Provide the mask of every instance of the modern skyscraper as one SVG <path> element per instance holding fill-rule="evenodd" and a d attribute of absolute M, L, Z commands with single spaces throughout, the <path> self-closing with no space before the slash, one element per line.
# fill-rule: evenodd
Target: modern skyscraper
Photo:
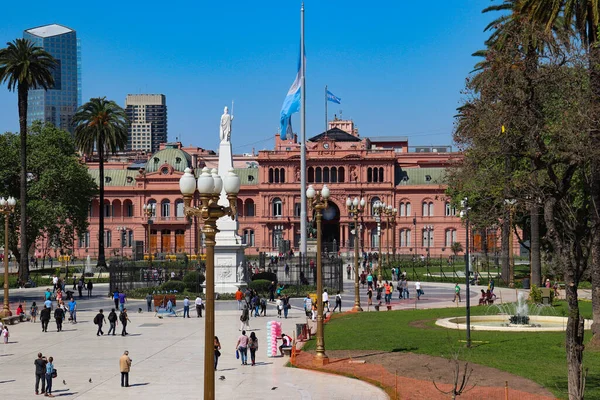
<path fill-rule="evenodd" d="M 30 90 L 28 97 L 28 126 L 37 120 L 49 122 L 62 129 L 73 133 L 72 118 L 77 108 L 81 103 L 81 58 L 80 43 L 74 30 L 58 24 L 51 24 L 30 29 L 24 31 L 23 39 L 28 39 L 52 55 L 57 61 L 57 67 L 53 70 L 54 86 L 48 90 L 40 89 Z"/>
<path fill-rule="evenodd" d="M 166 99 L 165 95 L 159 94 L 129 94 L 126 98 L 126 106 L 125 110 L 130 122 L 128 130 L 128 150 L 142 150 L 154 152 L 158 151 L 160 144 L 167 142 L 167 112 Z"/>

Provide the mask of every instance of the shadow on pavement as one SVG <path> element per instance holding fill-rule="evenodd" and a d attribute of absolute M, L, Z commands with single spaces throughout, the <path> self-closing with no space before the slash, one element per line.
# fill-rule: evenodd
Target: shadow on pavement
<path fill-rule="evenodd" d="M 144 386 L 149 385 L 149 382 L 144 382 L 146 383 L 139 383 L 128 385 L 131 387 L 140 386 Z"/>

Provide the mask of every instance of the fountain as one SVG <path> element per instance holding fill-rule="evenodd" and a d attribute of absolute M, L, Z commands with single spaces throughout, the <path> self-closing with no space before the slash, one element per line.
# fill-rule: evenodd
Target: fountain
<path fill-rule="evenodd" d="M 512 303 L 489 306 L 489 310 L 495 310 L 499 312 L 495 315 L 475 316 L 471 316 L 471 330 L 502 331 L 564 331 L 566 327 L 567 318 L 563 317 L 541 315 L 544 310 L 551 310 L 555 313 L 554 309 L 549 305 L 545 305 L 537 304 L 531 305 L 527 303 L 526 293 L 519 291 L 516 303 Z M 437 320 L 436 325 L 452 329 L 466 330 L 466 317 L 453 317 Z M 585 329 L 591 329 L 592 320 L 585 321 Z"/>
<path fill-rule="evenodd" d="M 88 255 L 86 259 L 84 271 L 84 276 L 87 276 L 92 273 L 91 260 L 90 255 Z"/>

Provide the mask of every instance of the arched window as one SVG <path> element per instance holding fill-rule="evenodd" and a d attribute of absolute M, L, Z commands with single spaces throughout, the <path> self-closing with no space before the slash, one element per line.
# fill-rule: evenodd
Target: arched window
<path fill-rule="evenodd" d="M 161 201 L 161 216 L 166 218 L 170 217 L 170 203 L 168 199 L 165 199 Z"/>
<path fill-rule="evenodd" d="M 424 217 L 429 216 L 429 205 L 426 201 L 422 203 L 422 216 Z"/>
<path fill-rule="evenodd" d="M 384 169 L 385 168 L 381 167 L 379 169 L 379 182 L 384 182 Z"/>
<path fill-rule="evenodd" d="M 332 167 L 331 170 L 331 182 L 333 183 L 337 183 L 338 179 L 337 167 Z"/>
<path fill-rule="evenodd" d="M 412 215 L 411 207 L 411 203 L 409 202 L 407 202 L 406 205 L 406 215 L 407 217 Z"/>
<path fill-rule="evenodd" d="M 429 215 L 430 217 L 434 216 L 434 204 L 433 202 L 429 202 L 428 206 L 429 208 Z"/>
<path fill-rule="evenodd" d="M 280 181 L 281 183 L 285 183 L 285 169 L 283 168 L 281 168 L 280 173 Z"/>
<path fill-rule="evenodd" d="M 175 202 L 176 219 L 181 219 L 185 218 L 184 209 L 184 203 L 182 199 L 178 199 Z"/>
<path fill-rule="evenodd" d="M 448 201 L 445 205 L 445 216 L 456 216 L 456 207 L 449 202 Z"/>
<path fill-rule="evenodd" d="M 321 167 L 317 167 L 316 170 L 315 175 L 315 182 L 317 183 L 321 183 L 322 181 L 322 171 Z"/>
<path fill-rule="evenodd" d="M 373 173 L 372 172 L 372 168 L 369 167 L 367 170 L 367 182 L 372 182 L 373 180 L 373 176 L 372 178 Z"/>
<path fill-rule="evenodd" d="M 109 200 L 105 200 L 104 203 L 104 216 L 107 217 L 111 217 L 113 214 L 113 206 Z"/>
<path fill-rule="evenodd" d="M 324 167 L 323 170 L 323 182 L 325 183 L 329 183 L 330 181 L 330 172 L 329 167 Z"/>
<path fill-rule="evenodd" d="M 253 200 L 251 199 L 247 199 L 244 206 L 244 215 L 247 217 L 254 217 L 255 215 L 255 205 Z"/>
<path fill-rule="evenodd" d="M 310 183 L 314 183 L 314 168 L 312 167 L 310 167 L 308 168 L 307 181 Z"/>
<path fill-rule="evenodd" d="M 406 216 L 406 217 L 411 216 L 411 203 L 407 201 L 402 201 L 399 205 L 399 216 L 403 217 Z"/>
<path fill-rule="evenodd" d="M 274 181 L 274 177 L 273 168 L 269 168 L 268 173 L 268 179 L 269 183 L 273 183 Z"/>
<path fill-rule="evenodd" d="M 434 246 L 434 233 L 433 229 L 423 229 L 422 231 L 423 237 L 423 241 L 422 246 L 425 248 L 429 248 Z"/>
<path fill-rule="evenodd" d="M 104 233 L 104 242 L 105 248 L 109 248 L 112 247 L 112 233 L 110 230 L 106 230 Z"/>
<path fill-rule="evenodd" d="M 400 232 L 400 246 L 403 247 L 410 247 L 411 245 L 411 230 L 409 229 L 401 229 Z"/>
<path fill-rule="evenodd" d="M 123 203 L 124 213 L 124 217 L 133 217 L 134 215 L 134 207 L 132 201 L 128 199 L 126 199 Z"/>
<path fill-rule="evenodd" d="M 380 198 L 376 196 L 372 198 L 370 203 L 371 207 L 371 215 L 374 215 L 373 209 L 373 205 L 377 202 L 381 202 Z"/>
<path fill-rule="evenodd" d="M 447 229 L 445 232 L 445 246 L 447 247 L 451 247 L 456 241 L 456 229 L 450 228 L 452 229 Z"/>
<path fill-rule="evenodd" d="M 343 183 L 345 180 L 345 171 L 344 167 L 339 167 L 338 172 L 338 182 Z"/>
<path fill-rule="evenodd" d="M 280 181 L 280 169 L 278 168 L 277 167 L 274 171 L 274 181 L 275 183 L 279 183 Z"/>
<path fill-rule="evenodd" d="M 372 247 L 379 248 L 379 237 L 377 227 L 376 227 L 371 230 L 371 241 Z"/>
<path fill-rule="evenodd" d="M 248 246 L 255 246 L 254 234 L 254 230 L 252 229 L 245 229 L 243 232 L 242 240 L 242 244 L 244 244 Z"/>
<path fill-rule="evenodd" d="M 281 217 L 282 215 L 282 200 L 279 198 L 274 198 L 272 202 L 272 216 L 277 217 Z"/>

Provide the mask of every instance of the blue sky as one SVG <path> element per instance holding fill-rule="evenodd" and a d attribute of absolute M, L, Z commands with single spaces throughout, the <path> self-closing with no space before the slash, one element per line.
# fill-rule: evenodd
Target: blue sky
<path fill-rule="evenodd" d="M 234 154 L 272 148 L 282 102 L 295 77 L 298 56 L 300 24 L 300 2 L 291 0 L 172 2 L 148 0 L 141 2 L 118 2 L 119 6 L 77 1 L 53 2 L 34 0 L 27 2 L 26 13 L 19 2 L 4 3 L 0 37 L 1 45 L 21 36 L 24 29 L 51 23 L 59 23 L 75 29 L 82 41 L 83 67 L 83 100 L 103 95 L 123 105 L 127 93 L 162 93 L 167 95 L 169 140 L 180 139 L 185 143 L 211 149 L 218 148 L 218 124 L 223 107 L 235 101 L 232 141 Z M 305 20 L 307 65 L 307 138 L 320 133 L 324 127 L 324 86 L 343 100 L 341 105 L 329 103 L 329 117 L 343 110 L 343 117 L 354 119 L 362 136 L 407 135 L 410 145 L 450 144 L 455 112 L 460 101 L 464 80 L 476 61 L 470 54 L 483 47 L 486 35 L 482 30 L 493 16 L 480 14 L 491 2 L 487 0 L 458 0 L 428 3 L 385 0 L 373 3 L 353 0 L 306 0 Z M 0 131 L 18 131 L 17 98 L 4 87 L 0 88 Z M 294 131 L 300 131 L 298 114 L 293 119 Z"/>

